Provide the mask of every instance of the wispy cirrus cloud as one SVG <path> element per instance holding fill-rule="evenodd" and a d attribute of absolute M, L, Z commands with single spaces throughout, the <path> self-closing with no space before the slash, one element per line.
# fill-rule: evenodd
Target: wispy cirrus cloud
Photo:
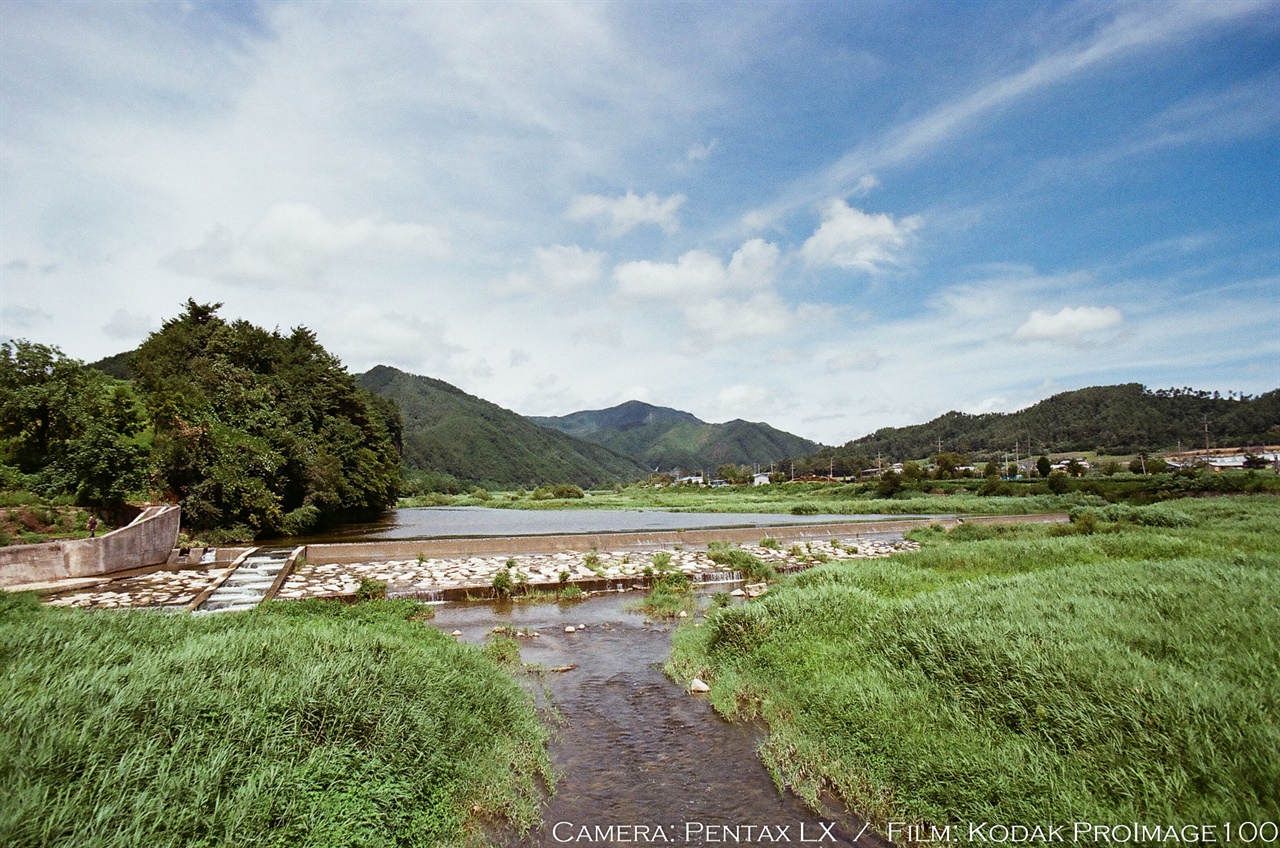
<path fill-rule="evenodd" d="M 1139 4 L 1120 12 L 1073 43 L 1047 51 L 1022 67 L 977 83 L 971 90 L 894 126 L 877 137 L 856 145 L 826 168 L 785 188 L 774 201 L 743 216 L 742 223 L 752 229 L 767 225 L 820 198 L 853 194 L 863 176 L 914 160 L 951 143 L 971 130 L 980 120 L 1008 108 L 1038 92 L 1080 77 L 1128 57 L 1174 42 L 1204 35 L 1212 30 L 1254 17 L 1276 7 L 1275 0 L 1242 0 L 1236 3 L 1211 3 L 1184 0 L 1155 5 Z M 1088 18 L 1096 12 L 1082 3 L 1071 11 Z"/>

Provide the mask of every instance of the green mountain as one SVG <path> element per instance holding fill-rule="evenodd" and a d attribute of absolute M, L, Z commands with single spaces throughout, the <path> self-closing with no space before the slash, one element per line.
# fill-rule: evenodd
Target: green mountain
<path fill-rule="evenodd" d="M 636 480 L 646 472 L 637 462 L 601 446 L 541 427 L 521 416 L 436 379 L 409 374 L 387 366 L 377 366 L 356 378 L 359 385 L 395 403 L 403 417 L 403 462 L 407 469 L 449 475 L 459 480 L 500 488 L 571 482 L 584 488 L 610 482 Z"/>
<path fill-rule="evenodd" d="M 898 461 L 932 456 L 940 450 L 968 455 L 971 459 L 1020 451 L 1021 455 L 1093 450 L 1111 454 L 1204 448 L 1207 423 L 1209 444 L 1214 447 L 1239 447 L 1280 442 L 1280 388 L 1256 397 L 1228 397 L 1188 388 L 1151 391 L 1136 383 L 1088 388 L 1057 394 L 1018 412 L 972 415 L 952 411 L 924 424 L 898 428 L 885 428 L 812 458 L 815 466 L 826 466 L 833 452 L 838 467 L 844 458 L 851 469 L 877 457 Z"/>
<path fill-rule="evenodd" d="M 762 465 L 813 452 L 821 447 L 818 443 L 776 429 L 766 424 L 736 420 L 721 424 L 709 424 L 688 413 L 635 401 L 630 401 L 608 409 L 577 412 L 558 417 L 530 417 L 537 424 L 602 445 L 618 453 L 633 457 L 648 469 L 696 471 L 701 469 L 710 472 L 722 464 Z"/>

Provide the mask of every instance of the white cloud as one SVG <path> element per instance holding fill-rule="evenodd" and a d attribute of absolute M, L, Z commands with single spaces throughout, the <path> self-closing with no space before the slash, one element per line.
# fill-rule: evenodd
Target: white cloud
<path fill-rule="evenodd" d="M 511 272 L 502 288 L 516 292 L 554 291 L 563 293 L 585 289 L 600 281 L 603 276 L 603 266 L 608 257 L 604 253 L 586 250 L 576 245 L 555 245 L 548 247 L 535 248 L 528 272 Z"/>
<path fill-rule="evenodd" d="M 773 289 L 778 274 L 780 254 L 778 246 L 760 239 L 751 239 L 735 251 L 727 265 L 711 253 L 700 250 L 688 251 L 671 264 L 644 260 L 621 263 L 613 270 L 618 293 L 631 301 L 671 301 L 682 310 L 688 326 L 703 338 L 719 343 L 780 334 L 793 324 L 797 313 Z"/>
<path fill-rule="evenodd" d="M 750 414 L 747 410 L 757 409 L 768 404 L 771 398 L 772 393 L 766 389 L 757 385 L 739 383 L 725 388 L 716 394 L 716 401 L 719 407 L 730 411 L 730 414 Z"/>
<path fill-rule="evenodd" d="M 1013 334 L 1014 341 L 1027 342 L 1042 341 L 1072 347 L 1092 347 L 1103 343 L 1113 337 L 1112 331 L 1124 322 L 1120 309 L 1111 306 L 1103 307 L 1082 306 L 1078 307 L 1065 307 L 1056 313 L 1040 310 L 1034 310 L 1024 323 Z"/>
<path fill-rule="evenodd" d="M 686 320 L 700 335 L 718 343 L 780 335 L 792 325 L 794 313 L 774 292 L 761 292 L 744 299 L 716 298 L 690 304 L 685 308 Z"/>
<path fill-rule="evenodd" d="M 123 309 L 116 309 L 109 321 L 102 328 L 104 333 L 111 338 L 133 341 L 141 339 L 157 328 L 153 325 L 150 315 L 129 312 Z"/>
<path fill-rule="evenodd" d="M 651 192 L 641 197 L 630 191 L 620 197 L 609 197 L 601 195 L 579 195 L 574 198 L 566 214 L 571 220 L 580 221 L 598 220 L 604 224 L 605 232 L 611 236 L 618 237 L 639 226 L 649 224 L 657 226 L 670 235 L 680 229 L 677 213 L 687 198 L 682 193 L 663 198 Z"/>
<path fill-rule="evenodd" d="M 4 305 L 0 310 L 0 330 L 28 330 L 39 324 L 53 320 L 51 315 L 46 310 L 18 305 Z"/>
<path fill-rule="evenodd" d="M 306 282 L 315 279 L 336 262 L 351 259 L 385 265 L 406 258 L 445 258 L 451 250 L 440 229 L 424 224 L 388 222 L 373 217 L 338 223 L 308 203 L 282 202 L 272 205 L 264 217 L 236 237 L 227 226 L 217 225 L 200 245 L 172 253 L 161 260 L 162 266 L 187 276 L 208 277 L 235 283 L 277 283 Z"/>
<path fill-rule="evenodd" d="M 778 247 L 761 239 L 752 239 L 741 246 L 731 257 L 727 267 L 715 256 L 703 250 L 688 251 L 672 263 L 638 260 L 619 264 L 614 271 L 619 293 L 630 298 L 679 298 L 686 299 L 703 298 L 727 291 L 756 291 L 772 287 L 777 274 L 780 254 Z"/>
<path fill-rule="evenodd" d="M 832 266 L 857 270 L 869 273 L 879 273 L 888 266 L 901 265 L 902 258 L 921 222 L 918 216 L 910 216 L 895 222 L 892 216 L 884 213 L 868 214 L 859 209 L 849 207 L 845 201 L 836 198 L 828 204 L 820 226 L 801 248 L 801 254 L 808 264 L 816 266 Z"/>
<path fill-rule="evenodd" d="M 718 146 L 718 141 L 713 139 L 709 142 L 703 143 L 696 143 L 689 148 L 686 154 L 686 159 L 690 162 L 706 160 Z"/>
<path fill-rule="evenodd" d="M 885 361 L 885 357 L 876 351 L 868 348 L 835 355 L 826 361 L 825 367 L 828 372 L 835 373 L 858 371 L 874 371 Z"/>
<path fill-rule="evenodd" d="M 880 185 L 880 181 L 874 174 L 864 174 L 858 180 L 850 192 L 853 196 L 864 197 Z"/>
<path fill-rule="evenodd" d="M 695 250 L 682 254 L 675 263 L 665 263 L 648 260 L 637 260 L 619 264 L 614 270 L 614 278 L 617 283 L 619 293 L 628 298 L 672 298 L 707 295 L 723 288 L 726 278 L 725 268 L 719 259 L 706 251 Z"/>

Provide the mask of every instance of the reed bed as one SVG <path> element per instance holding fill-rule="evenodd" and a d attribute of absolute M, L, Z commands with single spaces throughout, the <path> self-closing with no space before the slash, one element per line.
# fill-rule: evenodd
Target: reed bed
<path fill-rule="evenodd" d="M 409 601 L 375 601 L 352 606 L 320 601 L 268 604 L 251 612 L 203 617 L 142 611 L 89 613 L 41 607 L 31 595 L 0 595 L 0 844 L 7 846 L 413 846 L 477 843 L 490 820 L 526 828 L 536 823 L 538 786 L 549 776 L 544 732 L 528 696 L 478 649 L 456 643 L 421 621 L 421 608 Z"/>
<path fill-rule="evenodd" d="M 711 612 L 705 626 L 681 628 L 668 671 L 682 680 L 696 675 L 712 683 L 712 703 L 731 719 L 762 715 L 771 730 L 761 756 L 780 782 L 814 803 L 828 789 L 883 829 L 889 821 L 955 825 L 950 841 L 966 841 L 968 823 L 1042 824 L 1082 822 L 1181 825 L 1280 819 L 1280 533 L 1280 499 L 1235 496 L 1077 515 L 1069 526 L 972 527 L 916 533 L 924 549 L 885 560 L 827 564 L 785 580 L 766 596 L 749 604 Z"/>

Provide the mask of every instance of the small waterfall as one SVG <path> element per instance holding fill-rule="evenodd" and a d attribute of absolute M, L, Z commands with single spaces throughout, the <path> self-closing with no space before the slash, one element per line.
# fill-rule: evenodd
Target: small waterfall
<path fill-rule="evenodd" d="M 388 599 L 410 599 L 429 604 L 437 605 L 446 603 L 442 589 L 424 589 L 411 586 L 390 586 L 385 594 Z"/>
<path fill-rule="evenodd" d="M 740 571 L 709 571 L 696 573 L 693 577 L 693 582 L 697 585 L 707 585 L 729 583 L 737 583 L 745 581 Z"/>
<path fill-rule="evenodd" d="M 288 560 L 291 551 L 287 549 L 263 552 L 249 556 L 197 610 L 202 613 L 229 612 L 251 609 L 259 604 Z"/>

